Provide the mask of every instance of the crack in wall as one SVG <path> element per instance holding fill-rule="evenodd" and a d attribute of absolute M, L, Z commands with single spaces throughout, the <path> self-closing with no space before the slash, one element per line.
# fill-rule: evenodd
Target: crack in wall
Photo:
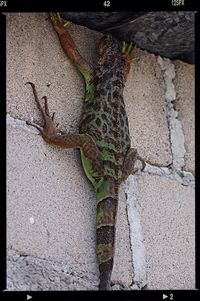
<path fill-rule="evenodd" d="M 158 56 L 157 60 L 162 72 L 165 85 L 165 96 L 167 115 L 167 120 L 169 131 L 169 135 L 172 157 L 172 163 L 169 167 L 162 166 L 158 167 L 147 163 L 143 172 L 149 174 L 166 177 L 180 183 L 185 186 L 195 186 L 195 182 L 193 174 L 183 170 L 185 163 L 185 156 L 186 152 L 185 145 L 185 140 L 181 122 L 178 118 L 178 113 L 175 106 L 176 96 L 176 90 L 173 81 L 176 75 L 175 72 L 175 65 L 168 59 Z M 130 244 L 132 256 L 133 274 L 133 281 L 130 287 L 132 289 L 141 289 L 147 285 L 146 259 L 145 254 L 145 248 L 143 243 L 142 230 L 139 213 L 136 206 L 136 202 L 138 198 L 137 191 L 137 179 L 133 176 L 129 176 L 129 177 L 124 185 L 124 190 L 127 197 L 127 205 L 126 210 L 130 236 Z M 7 125 L 20 128 L 28 132 L 39 135 L 37 130 L 27 125 L 25 121 L 14 118 L 7 114 Z M 123 289 L 123 284 L 119 284 L 122 291 Z M 114 285 L 113 289 L 115 289 Z"/>
<path fill-rule="evenodd" d="M 155 175 L 168 178 L 172 180 L 176 181 L 185 186 L 190 186 L 194 188 L 195 186 L 195 179 L 192 173 L 183 170 L 179 171 L 178 171 L 172 168 L 172 166 L 168 167 L 160 166 L 160 167 L 146 163 L 146 165 L 145 169 L 141 172 L 146 173 L 151 175 Z"/>
<path fill-rule="evenodd" d="M 172 165 L 175 170 L 178 171 L 182 170 L 185 165 L 185 161 L 184 158 L 186 153 L 185 144 L 185 140 L 182 128 L 182 124 L 178 118 L 178 113 L 175 108 L 174 102 L 176 101 L 176 92 L 175 87 L 173 81 L 176 75 L 175 72 L 175 67 L 171 60 L 158 56 L 157 61 L 162 71 L 163 77 L 165 84 L 165 95 L 167 114 L 167 119 L 169 128 L 172 157 Z"/>
<path fill-rule="evenodd" d="M 26 122 L 26 121 L 12 117 L 11 115 L 7 113 L 6 116 L 6 125 L 9 126 L 16 128 L 20 128 L 26 131 L 27 132 L 28 132 L 39 135 L 39 131 L 33 127 L 27 125 Z"/>
<path fill-rule="evenodd" d="M 172 163 L 169 167 L 162 166 L 158 166 L 151 164 L 147 163 L 145 168 L 143 172 L 154 175 L 163 176 L 179 182 L 180 183 L 185 186 L 195 187 L 195 179 L 192 173 L 183 170 L 185 163 L 185 156 L 186 152 L 185 145 L 185 139 L 183 131 L 181 122 L 178 118 L 178 113 L 175 108 L 176 94 L 175 86 L 173 82 L 176 75 L 175 72 L 175 67 L 171 60 L 169 59 L 158 56 L 157 61 L 162 71 L 165 84 L 165 95 L 167 114 L 167 120 L 169 131 L 169 138 L 171 147 L 172 159 Z"/>
<path fill-rule="evenodd" d="M 127 217 L 129 226 L 130 244 L 132 256 L 133 272 L 134 270 L 133 281 L 130 289 L 141 289 L 147 285 L 147 276 L 146 265 L 145 248 L 143 242 L 142 229 L 140 220 L 140 216 L 138 210 L 136 206 L 136 202 L 138 198 L 137 178 L 131 174 L 123 185 L 123 189 L 126 195 L 127 202 L 126 203 Z"/>
<path fill-rule="evenodd" d="M 7 287 L 6 291 L 17 290 L 32 290 L 30 291 L 39 290 L 81 290 L 79 289 L 86 290 L 98 290 L 98 278 L 96 273 L 91 273 L 84 269 L 81 271 L 79 266 L 71 266 L 67 264 L 67 262 L 44 259 L 36 256 L 30 255 L 21 255 L 19 251 L 13 249 L 8 251 L 7 258 Z"/>
<path fill-rule="evenodd" d="M 146 166 L 143 172 L 146 173 L 154 175 L 163 176 L 164 176 L 177 181 L 186 186 L 190 186 L 194 187 L 195 185 L 195 180 L 193 174 L 189 172 L 182 170 L 174 168 L 162 166 L 160 167 L 150 164 L 146 163 Z M 20 128 L 26 131 L 27 132 L 34 134 L 39 135 L 39 134 L 38 130 L 33 127 L 27 126 L 26 121 L 15 118 L 7 114 L 6 118 L 6 122 L 7 126 L 10 126 L 16 128 Z"/>
<path fill-rule="evenodd" d="M 178 182 L 185 186 L 195 186 L 195 180 L 193 174 L 183 170 L 185 163 L 185 156 L 186 152 L 185 145 L 185 138 L 183 133 L 181 121 L 178 118 L 178 113 L 175 106 L 176 96 L 176 90 L 173 81 L 175 77 L 175 66 L 169 59 L 158 57 L 158 63 L 162 71 L 165 84 L 165 95 L 167 115 L 167 120 L 169 131 L 169 135 L 172 157 L 172 164 L 166 167 L 164 166 L 158 166 L 146 163 L 146 167 L 142 172 L 150 174 L 169 178 Z M 147 283 L 145 249 L 143 244 L 142 231 L 139 213 L 136 207 L 137 193 L 137 179 L 130 175 L 127 180 L 124 188 L 127 200 L 127 216 L 130 234 L 130 243 L 132 255 L 133 271 L 134 269 L 133 283 L 134 289 L 141 289 L 147 285 Z"/>
<path fill-rule="evenodd" d="M 131 255 L 133 259 L 133 251 L 131 243 L 131 227 L 129 218 L 130 210 L 128 210 L 127 202 L 128 196 L 126 191 L 126 187 L 122 187 L 124 188 L 124 192 L 126 201 L 126 216 L 128 225 L 129 233 L 129 239 L 130 245 Z M 132 270 L 133 272 L 132 281 L 130 285 L 130 289 L 134 284 L 134 280 L 135 276 L 134 265 L 133 260 L 131 261 L 132 265 Z M 137 288 L 139 287 L 136 284 Z"/>

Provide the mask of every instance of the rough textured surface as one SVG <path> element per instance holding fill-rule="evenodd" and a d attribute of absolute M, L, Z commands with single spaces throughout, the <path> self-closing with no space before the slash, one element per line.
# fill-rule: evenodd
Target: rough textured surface
<path fill-rule="evenodd" d="M 33 100 L 31 89 L 23 84 L 28 81 L 34 81 L 40 97 L 46 94 L 49 99 L 50 110 L 56 112 L 56 121 L 60 122 L 62 130 L 77 132 L 80 118 L 84 89 L 83 80 L 74 67 L 65 56 L 49 21 L 44 13 L 18 14 L 7 14 L 7 110 L 8 114 L 7 123 L 7 234 L 8 256 L 8 290 L 64 290 L 97 289 L 98 281 L 98 271 L 95 250 L 95 216 L 96 212 L 95 195 L 82 170 L 77 150 L 60 150 L 45 143 L 35 130 L 26 125 L 25 121 L 33 117 L 37 122 L 41 120 Z M 172 62 L 166 65 L 164 72 L 156 57 L 145 52 L 138 50 L 139 61 L 133 61 L 124 94 L 129 121 L 132 144 L 143 157 L 167 167 L 161 169 L 150 166 L 132 181 L 128 181 L 131 190 L 121 190 L 117 223 L 117 237 L 115 263 L 112 278 L 114 285 L 113 289 L 141 289 L 144 285 L 147 276 L 147 288 L 152 289 L 194 288 L 194 176 L 187 171 L 194 171 L 194 136 L 193 67 L 176 60 L 174 79 L 170 78 L 170 88 L 173 80 L 176 98 L 172 101 L 172 107 L 167 106 L 167 85 L 164 74 L 170 70 Z M 97 58 L 96 52 L 101 34 L 72 24 L 69 29 L 83 56 L 94 66 Z M 172 120 L 177 119 L 181 122 L 184 139 L 180 141 L 185 148 L 183 171 L 174 167 L 174 150 L 172 146 L 171 127 L 168 117 L 171 108 L 179 114 L 173 114 Z M 144 249 L 146 247 L 140 266 L 136 264 L 138 248 Z M 132 193 L 135 205 L 130 205 Z M 130 197 L 126 205 L 127 193 Z M 137 216 L 139 223 L 134 223 Z"/>
<path fill-rule="evenodd" d="M 82 101 L 84 94 L 84 81 L 75 68 L 66 57 L 58 41 L 57 35 L 54 31 L 49 19 L 47 20 L 48 15 L 44 13 L 36 13 L 28 14 L 19 13 L 7 15 L 7 53 L 9 53 L 9 64 L 7 64 L 7 101 L 7 112 L 19 119 L 25 119 L 27 120 L 33 117 L 39 122 L 39 114 L 33 101 L 31 88 L 25 85 L 26 81 L 31 81 L 35 83 L 40 98 L 45 95 L 48 97 L 49 106 L 51 111 L 56 111 L 56 120 L 61 124 L 63 129 L 74 131 L 78 129 L 82 105 Z M 68 28 L 73 37 L 75 42 L 80 49 L 83 56 L 93 65 L 96 61 L 96 55 L 98 42 L 102 34 L 80 27 L 76 30 L 77 26 L 73 25 Z M 15 78 L 13 81 L 13 74 Z"/>
<path fill-rule="evenodd" d="M 138 209 L 141 215 L 143 228 L 144 242 L 146 249 L 147 263 L 148 289 L 195 289 L 195 222 L 194 218 L 195 214 L 194 201 L 194 189 L 190 187 L 185 187 L 171 180 L 149 175 L 138 178 L 139 199 L 138 197 Z"/>
<path fill-rule="evenodd" d="M 13 200 L 8 203 L 8 221 L 14 217 L 16 222 L 8 224 L 8 246 L 34 256 L 59 261 L 68 262 L 72 265 L 79 263 L 80 269 L 87 271 L 97 271 L 95 248 L 95 195 L 81 168 L 78 150 L 59 150 L 54 147 L 47 146 L 38 134 L 30 136 L 21 128 L 16 128 L 12 118 L 8 130 L 8 149 L 9 165 L 8 172 L 11 176 L 8 181 L 8 199 Z M 35 53 L 33 49 L 31 60 L 36 60 L 35 69 L 29 69 L 22 56 L 18 56 L 19 64 L 12 63 L 16 53 L 16 46 L 20 45 L 24 48 L 23 54 L 26 58 L 30 45 L 40 44 L 35 35 L 44 36 L 45 14 L 39 14 L 22 15 L 16 14 L 7 20 L 9 33 L 7 47 L 10 57 L 8 67 L 8 83 L 7 87 L 8 95 L 8 113 L 18 118 L 30 119 L 30 107 L 32 107 L 33 116 L 37 116 L 37 111 L 33 102 L 32 93 L 24 83 L 31 79 L 37 84 L 38 93 L 50 95 L 49 99 L 51 112 L 55 110 L 62 127 L 69 131 L 71 126 L 77 128 L 80 116 L 84 89 L 81 77 L 77 73 L 72 65 L 65 57 L 50 23 L 48 25 L 56 48 L 43 59 L 48 61 L 43 61 L 42 53 L 46 51 L 46 41 Z M 126 286 L 131 283 L 132 268 L 129 241 L 129 233 L 125 207 L 119 216 L 120 222 L 118 229 L 119 237 L 118 241 L 119 249 L 115 262 L 119 261 L 113 275 L 117 281 L 124 282 Z M 83 47 L 88 30 L 82 34 L 81 29 L 77 31 L 75 26 L 70 26 L 71 33 L 74 37 L 75 42 Z M 9 26 L 20 31 L 22 19 L 26 24 L 27 36 L 22 32 L 14 48 L 13 37 L 14 33 Z M 49 65 L 50 61 L 55 68 L 50 76 L 50 82 L 55 81 L 48 89 L 52 88 L 53 92 L 45 93 L 46 76 L 52 69 Z M 87 50 L 83 49 L 82 54 L 91 62 L 90 53 L 96 53 L 96 48 L 89 51 L 89 55 L 85 55 Z M 12 74 L 16 73 L 16 67 L 19 75 L 13 87 Z M 33 24 L 38 24 L 38 28 L 34 31 L 33 36 L 29 36 Z M 94 44 L 95 36 L 101 37 L 101 34 L 94 33 L 93 41 L 87 44 Z M 57 57 L 63 69 L 59 72 L 60 66 L 57 70 Z M 52 97 L 55 93 L 55 88 L 59 90 L 56 100 Z M 37 78 L 37 74 L 44 74 L 41 78 Z M 16 106 L 18 97 L 22 101 Z M 120 269 L 120 263 L 125 260 L 124 264 Z M 66 90 L 62 90 L 61 86 L 65 86 Z M 63 65 L 64 60 L 69 66 Z M 74 177 L 77 172 L 80 177 Z M 41 18 L 44 23 L 37 21 Z M 41 70 L 41 63 L 45 69 Z M 26 130 L 29 126 L 23 125 Z M 21 94 L 26 90 L 25 96 Z M 81 289 L 78 285 L 75 289 Z M 87 39 L 92 39 L 91 35 Z M 66 94 L 68 89 L 68 97 Z"/>
<path fill-rule="evenodd" d="M 188 62 L 194 62 L 194 19 L 195 13 L 192 11 L 160 11 L 158 12 L 82 12 L 65 12 L 61 14 L 65 19 L 69 20 L 77 24 L 86 26 L 90 28 L 110 33 L 117 37 L 117 38 L 128 42 L 133 41 L 138 47 L 169 58 L 177 58 L 182 59 Z"/>
<path fill-rule="evenodd" d="M 132 253 L 132 260 L 134 269 L 134 273 L 133 280 L 131 288 L 134 289 L 141 289 L 147 285 L 147 265 L 146 260 L 145 247 L 143 241 L 142 225 L 140 215 L 137 207 L 139 190 L 138 189 L 138 180 L 136 176 L 130 175 L 126 182 L 122 186 L 124 190 L 127 204 L 127 216 L 129 224 L 130 230 L 130 242 Z"/>
<path fill-rule="evenodd" d="M 7 290 L 23 290 L 40 291 L 75 290 L 96 290 L 98 283 L 98 278 L 96 273 L 88 273 L 84 270 L 81 270 L 79 265 L 73 265 L 73 267 L 66 262 L 51 260 L 46 260 L 32 256 L 26 256 L 15 251 L 11 249 L 8 250 L 7 273 Z"/>
<path fill-rule="evenodd" d="M 141 156 L 145 157 L 145 158 L 162 165 L 168 165 L 172 160 L 170 147 L 168 127 L 166 115 L 165 92 L 165 87 L 161 71 L 154 55 L 150 55 L 146 52 L 140 51 L 134 55 L 140 57 L 139 61 L 133 61 L 131 67 L 131 71 L 128 77 L 124 92 L 124 96 L 126 104 L 126 108 L 129 120 L 130 133 L 132 140 L 132 146 L 136 148 Z"/>
<path fill-rule="evenodd" d="M 7 172 L 9 176 L 7 184 L 8 194 L 7 214 L 8 222 L 7 226 L 8 246 L 25 253 L 44 258 L 70 261 L 73 263 L 81 260 L 83 265 L 92 270 L 96 267 L 95 246 L 95 195 L 83 174 L 80 163 L 77 151 L 72 151 L 66 152 L 64 149 L 59 151 L 55 148 L 47 147 L 39 135 L 29 135 L 24 130 L 8 128 L 7 137 L 8 148 L 7 153 L 9 163 Z M 77 248 L 77 242 L 83 246 L 83 248 Z M 34 218 L 34 224 L 30 223 L 30 218 Z M 90 223 L 84 222 L 90 219 Z M 91 254 L 87 253 L 90 248 Z M 65 172 L 70 169 L 70 173 Z M 75 174 L 79 174 L 78 178 Z"/>
<path fill-rule="evenodd" d="M 176 109 L 179 113 L 179 118 L 181 122 L 185 138 L 185 147 L 187 151 L 185 155 L 185 169 L 193 173 L 194 175 L 195 169 L 195 163 L 194 159 L 195 159 L 194 155 L 195 151 L 195 140 L 194 133 L 195 135 L 194 122 L 195 117 L 194 106 L 194 99 L 195 101 L 194 95 L 195 91 L 194 82 L 194 65 L 190 65 L 183 63 L 179 61 L 175 61 L 175 68 L 177 76 L 174 81 L 176 86 L 177 96 L 175 104 Z M 191 87 L 188 89 L 184 88 L 186 87 Z"/>
<path fill-rule="evenodd" d="M 185 147 L 184 142 L 184 135 L 182 129 L 182 125 L 179 119 L 178 118 L 178 114 L 175 108 L 174 107 L 173 102 L 176 101 L 176 90 L 173 81 L 175 77 L 175 71 L 174 64 L 168 59 L 163 59 L 159 56 L 158 58 L 158 62 L 160 66 L 163 73 L 163 77 L 165 82 L 165 96 L 167 112 L 167 117 L 169 128 L 170 134 L 170 138 L 172 154 L 173 165 L 176 170 L 181 170 L 184 166 Z"/>
<path fill-rule="evenodd" d="M 149 12 L 143 16 L 135 20 L 135 22 L 129 24 L 117 30 L 118 36 L 126 40 L 133 40 L 137 46 L 148 51 L 170 58 L 174 58 L 182 53 L 187 52 L 194 51 L 194 12 L 172 11 L 168 12 Z"/>
<path fill-rule="evenodd" d="M 60 12 L 61 17 L 77 24 L 85 26 L 91 29 L 98 30 L 103 30 L 109 27 L 115 26 L 116 24 L 120 24 L 124 22 L 125 20 L 129 20 L 131 17 L 134 18 L 144 13 L 130 12 L 107 12 L 103 11 L 105 12 Z"/>
<path fill-rule="evenodd" d="M 120 200 L 118 206 L 117 220 L 116 229 L 116 241 L 115 254 L 113 271 L 112 276 L 112 282 L 115 283 L 120 284 L 127 288 L 129 288 L 132 283 L 134 271 L 133 272 L 132 257 L 130 244 L 129 237 L 129 228 L 126 209 L 126 201 L 125 196 L 123 190 L 120 190 Z"/>

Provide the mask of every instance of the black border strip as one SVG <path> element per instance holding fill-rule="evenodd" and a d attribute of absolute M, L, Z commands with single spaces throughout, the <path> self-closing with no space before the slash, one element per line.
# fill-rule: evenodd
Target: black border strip
<path fill-rule="evenodd" d="M 153 1 L 140 0 L 136 2 L 129 0 L 124 0 L 119 4 L 112 2 L 112 7 L 107 9 L 102 6 L 103 1 L 81 1 L 80 3 L 63 0 L 51 1 L 53 0 L 45 1 L 37 0 L 33 1 L 21 0 L 15 1 L 7 0 L 7 7 L 0 7 L 0 11 L 16 12 L 31 11 L 39 12 L 42 11 L 92 11 L 134 10 L 150 11 L 169 10 L 185 10 L 198 11 L 197 1 L 192 2 L 184 0 L 185 4 L 183 7 L 172 7 L 171 0 L 167 1 Z M 198 290 L 189 290 L 153 291 L 144 290 L 142 291 L 93 292 L 95 291 L 86 292 L 80 291 L 73 292 L 67 291 L 59 292 L 32 292 L 0 292 L 0 296 L 1 300 L 27 300 L 27 294 L 31 296 L 33 301 L 38 300 L 79 300 L 93 298 L 100 300 L 103 298 L 110 300 L 137 301 L 141 300 L 150 301 L 163 300 L 163 293 L 169 297 L 164 300 L 170 300 L 170 294 L 173 294 L 173 301 L 189 299 L 187 300 L 200 300 L 200 295 Z M 6 137 L 5 119 L 6 103 L 6 76 L 6 27 L 5 16 L 0 14 L 0 103 L 1 141 L 0 145 L 1 171 L 1 196 L 4 196 L 4 187 L 6 187 Z M 0 207 L 1 217 L 1 230 L 0 234 L 1 239 L 0 250 L 0 286 L 3 291 L 6 286 L 6 206 L 1 197 Z M 195 74 L 195 86 L 196 100 L 198 99 L 200 77 L 199 68 L 199 36 L 200 22 L 199 24 L 200 13 L 196 13 L 196 52 L 195 59 L 196 63 Z M 198 224 L 200 209 L 198 198 L 196 198 L 196 288 L 199 288 L 199 257 L 200 251 L 198 242 L 197 232 L 200 228 Z M 196 101 L 195 120 L 196 130 L 198 129 L 198 101 Z M 200 152 L 198 149 L 198 140 L 196 135 L 196 154 Z M 198 196 L 198 183 L 197 181 L 196 196 Z M 196 173 L 198 178 L 198 168 L 196 168 Z M 198 158 L 196 155 L 196 162 L 198 163 Z"/>
<path fill-rule="evenodd" d="M 30 11 L 34 12 L 55 11 L 109 11 L 124 11 L 133 10 L 144 11 L 144 7 L 146 11 L 173 10 L 197 10 L 198 6 L 198 1 L 182 0 L 184 3 L 184 5 L 175 6 L 171 5 L 173 0 L 153 0 L 149 1 L 145 0 L 140 0 L 136 1 L 126 0 L 121 1 L 111 0 L 107 1 L 103 0 L 78 0 L 74 1 L 58 0 L 54 1 L 54 0 L 45 1 L 37 0 L 32 1 L 22 0 L 16 0 L 18 1 L 10 0 L 5 1 L 0 1 L 1 2 L 5 2 L 0 9 L 5 12 L 23 12 Z M 105 1 L 107 4 L 106 6 Z"/>
<path fill-rule="evenodd" d="M 164 300 L 169 301 L 181 301 L 186 300 L 195 301 L 199 300 L 199 291 L 195 290 L 187 291 L 176 290 L 166 291 L 156 291 L 154 290 L 150 291 L 146 291 L 110 291 L 106 292 L 100 291 L 81 291 L 71 292 L 67 291 L 59 292 L 23 292 L 25 291 L 17 292 L 1 292 L 0 294 L 1 300 L 6 301 L 14 300 L 17 301 L 27 300 L 27 295 L 32 297 L 31 301 L 56 300 L 62 301 L 89 300 L 101 301 L 104 300 L 127 301 L 160 301 Z M 163 299 L 163 295 L 167 296 L 167 298 Z"/>

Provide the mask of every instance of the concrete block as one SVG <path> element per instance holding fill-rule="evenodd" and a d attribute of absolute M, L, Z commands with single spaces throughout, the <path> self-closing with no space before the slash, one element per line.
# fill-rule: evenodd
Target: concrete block
<path fill-rule="evenodd" d="M 16 250 L 20 253 L 54 261 L 62 261 L 69 266 L 79 265 L 79 272 L 98 273 L 95 249 L 95 218 L 96 214 L 95 195 L 90 184 L 85 177 L 81 167 L 78 151 L 74 150 L 60 150 L 45 143 L 40 136 L 33 134 L 34 130 L 29 128 L 25 125 L 22 126 L 10 118 L 7 135 L 8 140 L 8 248 Z M 84 88 L 82 79 L 71 63 L 66 57 L 51 26 L 50 22 L 46 20 L 46 14 L 7 14 L 7 24 L 8 82 L 7 86 L 8 104 L 8 111 L 13 117 L 25 120 L 31 119 L 32 115 L 37 122 L 41 120 L 33 100 L 32 90 L 27 86 L 23 86 L 25 82 L 30 81 L 35 82 L 40 98 L 45 94 L 49 97 L 49 105 L 51 112 L 56 111 L 56 116 L 61 124 L 63 129 L 76 131 L 78 127 L 78 122 L 80 118 Z M 126 210 L 123 205 L 119 205 L 119 218 L 117 248 L 114 273 L 114 280 L 126 286 L 132 282 L 132 267 L 129 242 L 129 230 L 126 217 Z M 82 54 L 91 62 L 95 61 L 96 46 L 102 35 L 79 26 L 71 25 L 69 29 Z M 13 82 L 13 73 L 17 75 Z M 19 47 L 22 51 L 17 55 Z M 51 83 L 49 87 L 45 85 Z"/>
<path fill-rule="evenodd" d="M 85 270 L 81 271 L 79 266 L 71 266 L 66 262 L 57 261 L 53 260 L 48 260 L 28 255 L 27 256 L 19 255 L 16 251 L 12 250 L 8 250 L 7 271 L 7 290 L 16 291 L 41 291 L 45 290 L 46 291 L 79 290 L 97 290 L 98 278 L 95 273 L 88 273 Z"/>
<path fill-rule="evenodd" d="M 177 96 L 175 104 L 176 110 L 178 111 L 179 117 L 181 121 L 185 139 L 185 146 L 186 150 L 185 159 L 185 170 L 192 172 L 194 175 L 195 169 L 195 128 L 195 110 L 194 95 L 195 91 L 194 84 L 195 83 L 194 78 L 195 73 L 194 65 L 187 64 L 180 61 L 175 61 L 176 76 L 174 81 L 176 88 Z"/>
<path fill-rule="evenodd" d="M 116 240 L 115 249 L 114 264 L 112 276 L 112 281 L 114 284 L 118 284 L 127 289 L 129 289 L 133 281 L 134 271 L 132 260 L 132 251 L 130 245 L 130 237 L 128 220 L 127 215 L 126 200 L 124 190 L 120 188 L 119 197 L 118 210 L 117 214 L 116 231 Z"/>
<path fill-rule="evenodd" d="M 20 119 L 27 120 L 34 116 L 36 122 L 40 120 L 38 111 L 33 100 L 33 95 L 30 86 L 25 86 L 25 83 L 29 81 L 35 83 L 40 100 L 45 94 L 48 98 L 49 106 L 51 112 L 56 112 L 56 119 L 62 126 L 62 128 L 68 131 L 77 131 L 82 110 L 82 102 L 85 91 L 84 82 L 81 76 L 62 50 L 57 35 L 48 19 L 48 14 L 44 13 L 16 13 L 14 14 L 7 14 L 7 58 L 8 62 L 7 67 L 7 113 Z M 92 65 L 96 60 L 96 49 L 98 42 L 103 35 L 80 26 L 70 25 L 69 30 L 72 34 L 74 39 L 81 51 L 81 53 Z"/>
<path fill-rule="evenodd" d="M 195 289 L 195 196 L 194 189 L 190 187 L 186 187 L 174 181 L 162 177 L 146 175 L 138 178 L 138 185 L 139 195 L 137 207 L 141 217 L 145 249 L 146 247 L 147 273 L 148 282 L 147 289 L 169 290 L 174 289 Z"/>
<path fill-rule="evenodd" d="M 95 251 L 95 216 L 96 212 L 95 195 L 90 185 L 85 177 L 81 168 L 77 151 L 71 150 L 59 150 L 45 144 L 40 136 L 27 133 L 21 129 L 13 129 L 8 128 L 7 137 L 8 148 L 7 153 L 8 164 L 7 171 L 7 200 L 7 241 L 8 247 L 26 255 L 32 255 L 40 258 L 66 262 L 70 265 L 79 263 L 80 270 L 85 270 L 88 272 L 97 272 L 96 256 Z"/>
<path fill-rule="evenodd" d="M 16 13 L 7 15 L 7 108 L 8 116 L 7 139 L 7 223 L 8 263 L 8 290 L 64 290 L 97 289 L 98 281 L 98 270 L 95 249 L 95 223 L 96 209 L 95 194 L 82 169 L 78 150 L 61 150 L 45 143 L 33 128 L 26 126 L 25 121 L 33 117 L 37 123 L 42 121 L 36 107 L 30 86 L 23 85 L 28 81 L 35 82 L 39 98 L 47 94 L 51 113 L 56 112 L 56 121 L 61 124 L 61 129 L 73 133 L 77 132 L 82 109 L 82 102 L 84 95 L 84 81 L 63 52 L 57 37 L 45 13 Z M 158 176 L 142 174 L 138 179 L 138 192 L 134 196 L 134 207 L 130 203 L 126 208 L 126 197 L 121 190 L 118 210 L 115 261 L 112 280 L 115 285 L 112 289 L 141 289 L 145 281 L 145 270 L 136 264 L 138 245 L 133 242 L 139 242 L 141 251 L 143 248 L 141 237 L 135 238 L 138 229 L 133 230 L 132 211 L 136 216 L 141 215 L 141 224 L 144 235 L 148 273 L 148 289 L 157 289 L 194 288 L 194 191 L 189 182 L 185 183 L 190 186 L 184 187 L 177 180 L 176 174 L 172 180 L 165 177 L 166 170 Z M 124 95 L 129 122 L 132 146 L 137 148 L 140 155 L 158 164 L 167 165 L 172 162 L 170 131 L 167 117 L 166 96 L 166 83 L 156 56 L 139 50 L 140 61 L 133 61 L 125 88 Z M 186 169 L 194 171 L 193 99 L 191 90 L 193 86 L 193 67 L 175 61 L 176 71 L 174 82 L 177 94 L 176 104 L 185 137 L 186 157 Z M 83 56 L 93 67 L 97 60 L 97 47 L 102 34 L 80 26 L 71 25 L 68 29 Z M 137 286 L 133 280 L 138 280 Z"/>
<path fill-rule="evenodd" d="M 7 185 L 7 196 L 8 200 L 7 207 L 7 235 L 8 249 L 12 249 L 23 255 L 30 255 L 38 258 L 52 260 L 58 262 L 63 261 L 62 267 L 66 266 L 71 269 L 76 269 L 76 274 L 88 274 L 90 279 L 94 274 L 98 276 L 95 239 L 95 227 L 96 207 L 95 194 L 82 171 L 78 151 L 74 150 L 60 150 L 45 143 L 39 135 L 31 134 L 24 129 L 8 126 L 7 135 L 8 150 L 7 153 L 8 164 L 7 175 L 8 180 Z M 118 212 L 115 266 L 113 273 L 113 282 L 121 284 L 127 287 L 131 284 L 133 271 L 129 241 L 129 229 L 127 219 L 125 203 L 120 202 Z M 24 266 L 22 265 L 21 277 L 30 272 L 28 268 L 24 270 Z M 72 289 L 70 282 L 66 287 L 61 289 Z M 76 289 L 84 289 L 78 283 Z M 94 283 L 89 289 L 95 289 Z M 35 290 L 43 288 L 34 286 Z M 36 277 L 37 272 L 33 271 L 34 277 Z M 30 256 L 31 266 L 34 265 Z M 46 265 L 43 260 L 43 264 L 46 270 Z M 32 284 L 28 289 L 32 290 Z M 16 266 L 18 262 L 13 265 L 19 270 Z M 46 285 L 49 286 L 48 278 Z M 15 285 L 11 282 L 10 286 Z M 84 286 L 88 287 L 87 282 Z M 49 264 L 47 270 L 50 270 Z"/>
<path fill-rule="evenodd" d="M 172 162 L 169 138 L 169 132 L 166 115 L 165 92 L 163 77 L 155 56 L 142 51 L 137 54 L 141 60 L 132 63 L 130 73 L 127 80 L 124 93 L 125 102 L 128 116 L 132 146 L 137 148 L 140 155 L 152 162 L 155 162 L 162 165 L 167 165 Z"/>

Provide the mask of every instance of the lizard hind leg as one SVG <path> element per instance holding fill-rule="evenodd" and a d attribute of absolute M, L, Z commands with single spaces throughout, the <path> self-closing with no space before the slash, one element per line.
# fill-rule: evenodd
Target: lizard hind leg
<path fill-rule="evenodd" d="M 53 12 L 50 15 L 52 23 L 53 26 L 58 35 L 61 45 L 64 51 L 67 56 L 76 67 L 78 70 L 82 75 L 85 81 L 86 88 L 85 97 L 85 101 L 87 101 L 93 99 L 94 95 L 94 86 L 93 81 L 94 79 L 93 70 L 89 63 L 82 57 L 77 48 L 71 36 L 67 30 L 66 32 L 66 26 L 68 26 L 69 22 L 65 20 L 60 17 L 59 13 Z"/>
<path fill-rule="evenodd" d="M 144 159 L 139 156 L 136 149 L 132 148 L 130 148 L 124 160 L 123 169 L 122 177 L 121 182 L 122 182 L 126 180 L 130 174 L 135 174 L 138 170 L 142 170 L 144 169 L 146 165 Z M 137 165 L 136 162 L 139 163 L 136 161 L 140 161 L 140 167 L 136 166 Z"/>

